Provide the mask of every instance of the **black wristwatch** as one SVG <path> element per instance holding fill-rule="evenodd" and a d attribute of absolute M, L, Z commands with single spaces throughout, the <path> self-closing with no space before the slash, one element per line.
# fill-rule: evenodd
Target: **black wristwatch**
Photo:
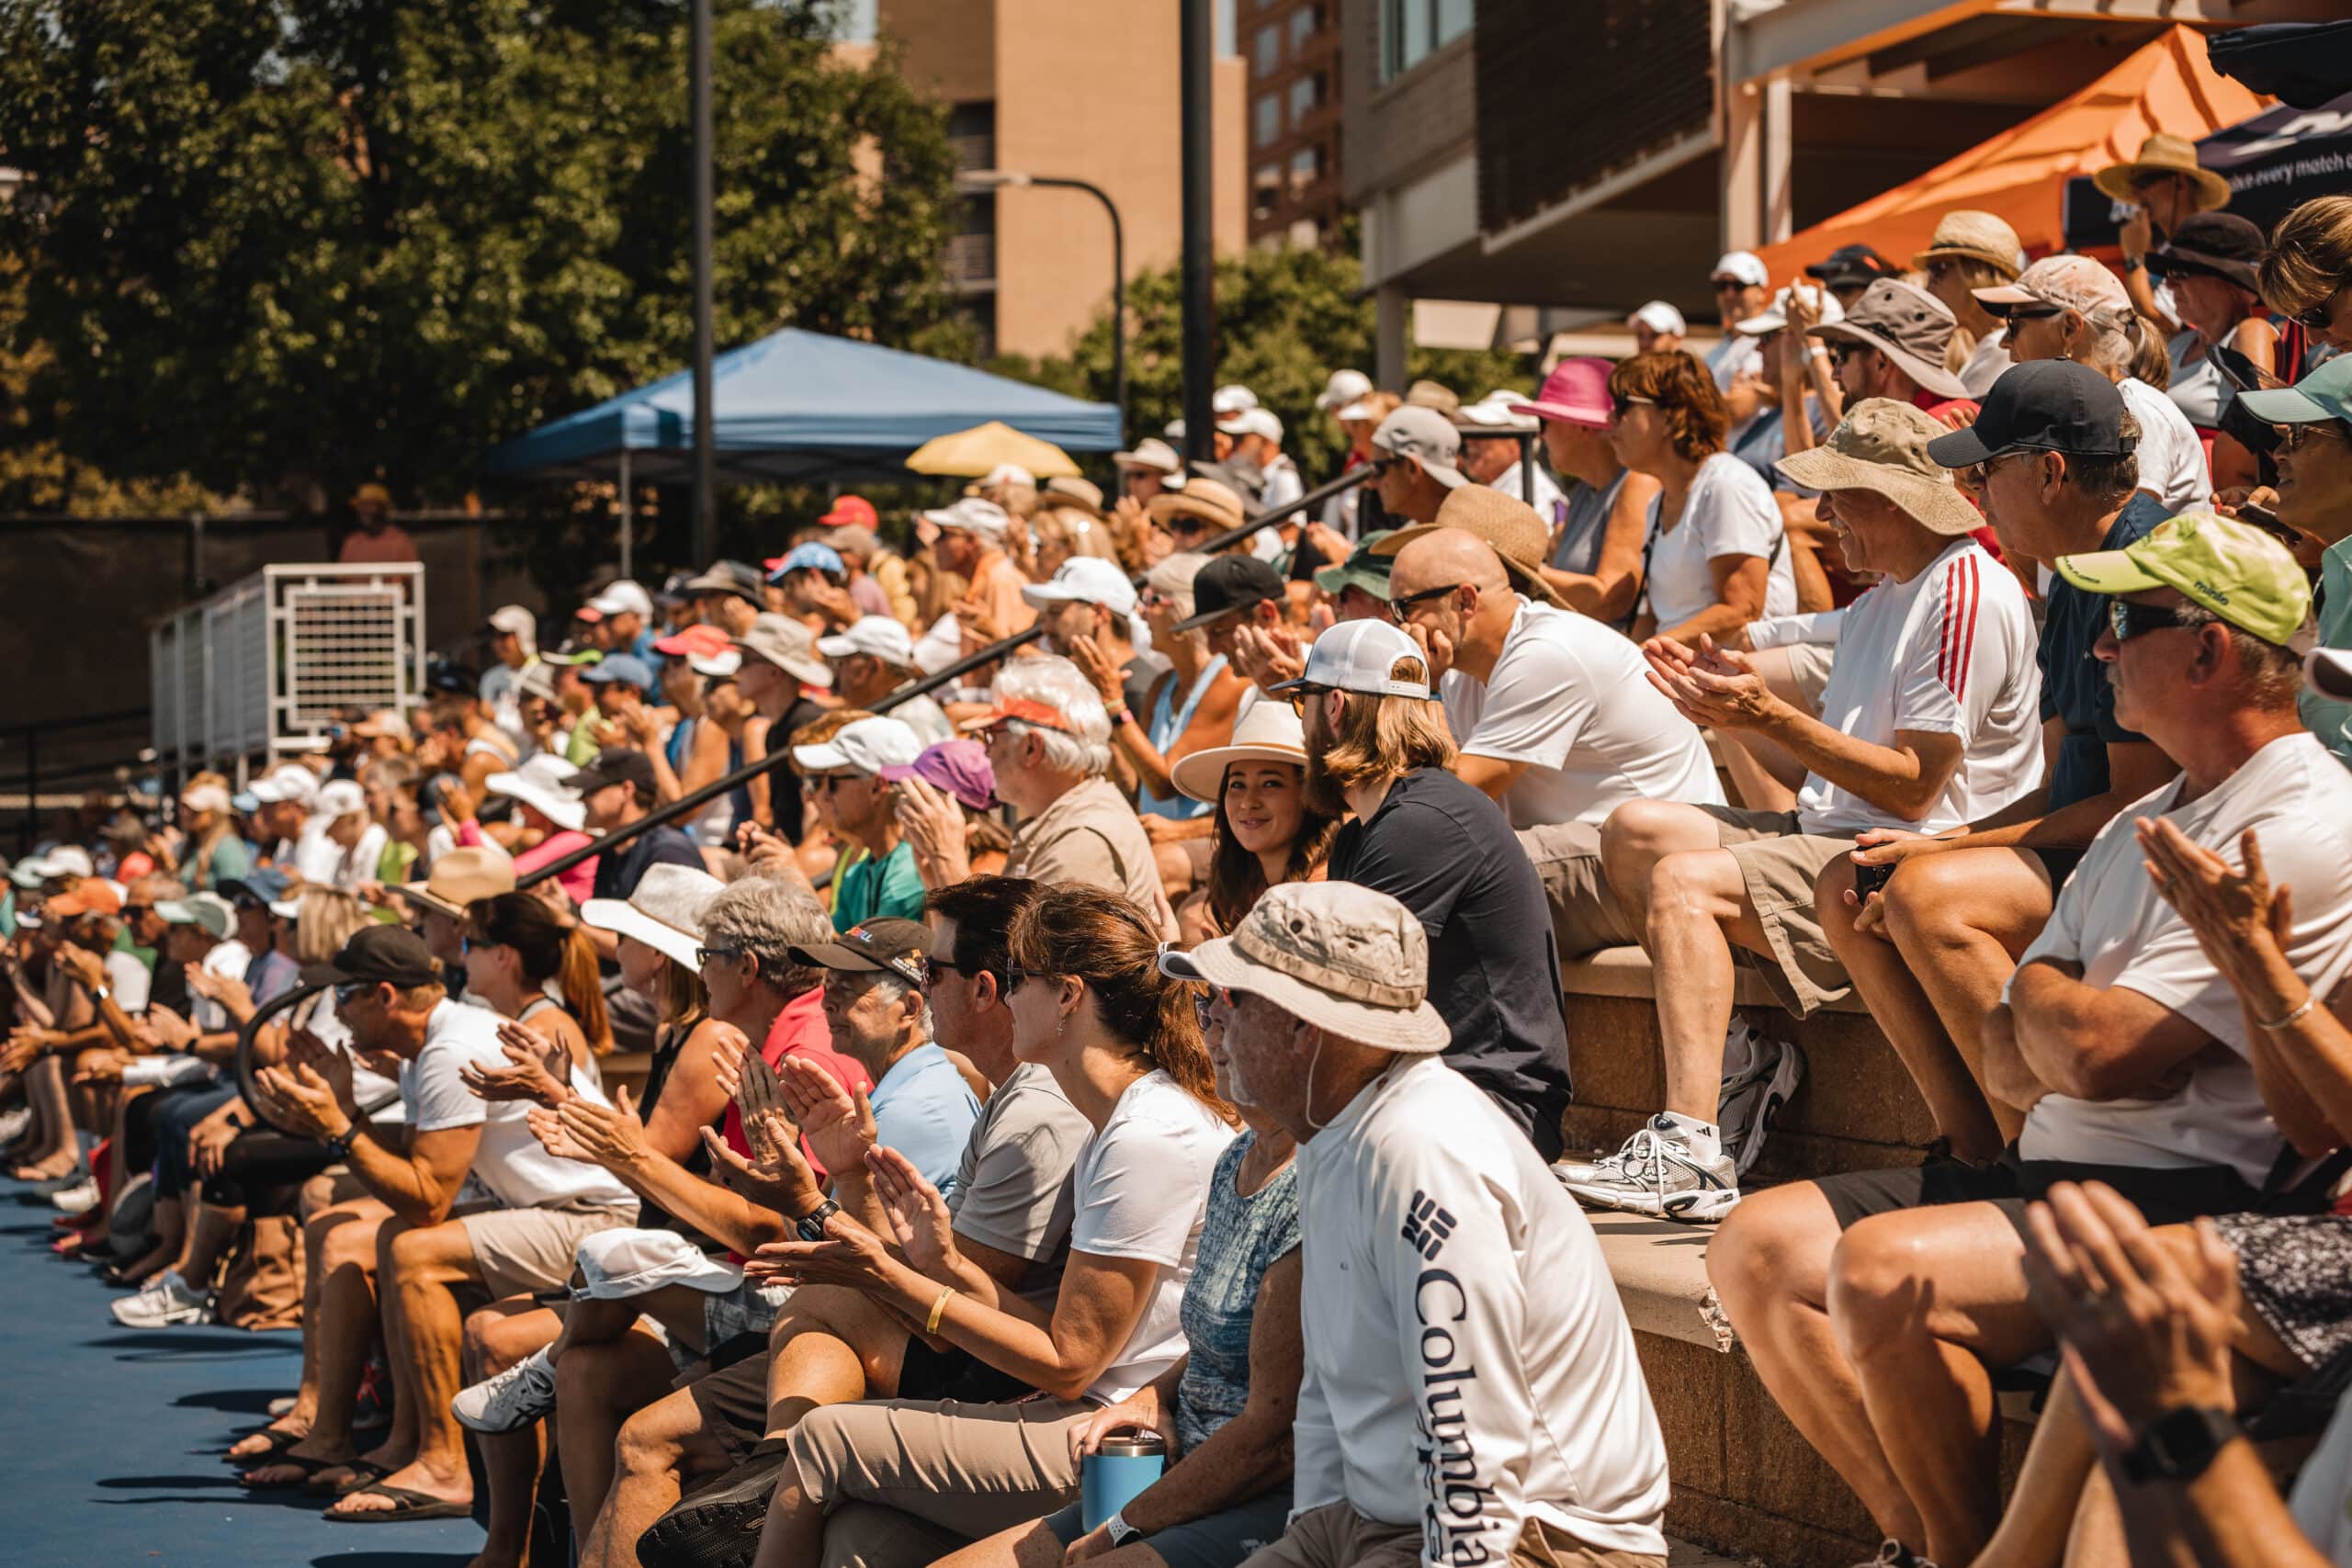
<path fill-rule="evenodd" d="M 354 1142 L 360 1129 L 356 1122 L 347 1126 L 345 1133 L 325 1140 L 324 1145 L 338 1164 L 347 1161 Z"/>
<path fill-rule="evenodd" d="M 840 1205 L 828 1197 L 817 1209 L 796 1222 L 796 1228 L 802 1240 L 812 1243 L 822 1241 L 826 1235 L 825 1223 L 830 1217 L 840 1211 Z"/>
<path fill-rule="evenodd" d="M 2159 1479 L 2180 1483 L 2191 1482 L 2202 1474 L 2228 1443 L 2242 1434 L 2232 1412 L 2211 1407 L 2183 1406 L 2157 1417 L 2143 1427 L 2134 1447 L 2122 1457 L 2125 1476 L 2135 1484 Z"/>

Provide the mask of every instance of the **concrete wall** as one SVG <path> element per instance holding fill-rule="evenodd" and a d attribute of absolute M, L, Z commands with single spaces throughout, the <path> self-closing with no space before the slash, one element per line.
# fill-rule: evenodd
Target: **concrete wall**
<path fill-rule="evenodd" d="M 1474 33 L 1459 39 L 1386 85 L 1378 85 L 1378 0 L 1341 0 L 1340 62 L 1344 159 L 1344 197 L 1350 205 L 1362 207 L 1374 195 L 1474 149 L 1477 126 Z"/>

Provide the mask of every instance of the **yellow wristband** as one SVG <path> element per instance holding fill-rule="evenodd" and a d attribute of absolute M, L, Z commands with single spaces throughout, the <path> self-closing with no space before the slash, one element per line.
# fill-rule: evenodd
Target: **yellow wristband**
<path fill-rule="evenodd" d="M 942 1292 L 935 1301 L 929 1314 L 925 1327 L 926 1334 L 936 1334 L 939 1329 L 944 1309 L 949 1300 L 956 1294 L 956 1287 L 949 1286 Z"/>

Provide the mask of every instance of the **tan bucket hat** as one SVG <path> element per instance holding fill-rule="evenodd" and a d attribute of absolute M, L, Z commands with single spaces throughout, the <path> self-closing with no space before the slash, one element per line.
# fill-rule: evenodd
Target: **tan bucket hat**
<path fill-rule="evenodd" d="M 1818 491 L 1867 490 L 1888 498 L 1932 533 L 1954 536 L 1973 533 L 1984 520 L 1957 490 L 1951 472 L 1928 455 L 1928 444 L 1947 433 L 1943 424 L 1916 407 L 1886 399 L 1866 399 L 1853 406 L 1823 446 L 1782 457 L 1774 466 L 1796 485 Z"/>
<path fill-rule="evenodd" d="M 1958 257 L 1983 262 L 1997 270 L 2005 279 L 2014 279 L 2023 268 L 2022 246 L 2013 227 L 1993 213 L 1961 209 L 1942 215 L 1927 248 L 1912 255 L 1911 265 L 1921 269 L 1939 257 Z"/>
<path fill-rule="evenodd" d="M 1428 939 L 1420 919 L 1392 897 L 1351 882 L 1279 884 L 1266 892 L 1228 938 L 1213 939 L 1188 952 L 1168 951 L 1159 960 L 1163 973 L 1177 979 L 1203 982 L 1263 997 L 1282 1010 L 1348 1040 L 1400 1055 L 1432 1055 L 1446 1049 L 1452 1033 L 1445 1021 L 1427 999 Z"/>
<path fill-rule="evenodd" d="M 1476 535 L 1496 549 L 1515 588 L 1551 605 L 1566 608 L 1565 602 L 1541 575 L 1550 549 L 1550 535 L 1539 513 L 1524 502 L 1485 485 L 1466 483 L 1450 492 L 1432 523 L 1397 529 L 1369 547 L 1373 556 L 1393 558 L 1412 540 L 1441 529 L 1455 528 Z"/>
<path fill-rule="evenodd" d="M 1187 516 L 1204 521 L 1213 532 L 1224 532 L 1242 525 L 1248 520 L 1238 493 L 1219 481 L 1195 476 L 1179 491 L 1160 493 L 1150 500 L 1147 509 L 1151 521 L 1164 525 L 1171 517 Z"/>
<path fill-rule="evenodd" d="M 2133 187 L 2134 181 L 2152 173 L 2188 176 L 2196 189 L 2197 210 L 2205 211 L 2227 207 L 2233 192 L 2226 177 L 2198 164 L 2194 143 L 2179 135 L 2159 132 L 2146 137 L 2135 159 L 2105 166 L 2093 176 L 2097 188 L 2119 201 L 2137 204 L 2141 198 Z"/>

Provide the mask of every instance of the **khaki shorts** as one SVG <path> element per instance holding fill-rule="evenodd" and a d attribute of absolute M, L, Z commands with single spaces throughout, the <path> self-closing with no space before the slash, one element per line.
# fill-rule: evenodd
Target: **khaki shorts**
<path fill-rule="evenodd" d="M 1696 807 L 1719 822 L 1718 841 L 1731 854 L 1741 873 L 1746 891 L 1771 950 L 1769 956 L 1735 944 L 1735 957 L 1759 974 L 1783 1008 L 1800 1017 L 1849 995 L 1852 982 L 1820 926 L 1815 908 L 1815 883 L 1822 870 L 1851 849 L 1859 832 L 1820 835 L 1800 832 L 1796 812 L 1752 812 L 1728 807 Z"/>
<path fill-rule="evenodd" d="M 1601 829 L 1598 825 L 1576 822 L 1535 827 L 1517 832 L 1521 848 L 1537 869 L 1550 904 L 1559 957 L 1564 963 L 1602 947 L 1639 944 L 1640 930 L 1626 916 L 1602 872 L 1600 848 Z"/>
<path fill-rule="evenodd" d="M 1396 1526 L 1368 1519 L 1344 1501 L 1311 1509 L 1295 1517 L 1283 1538 L 1244 1560 L 1243 1568 L 1417 1568 L 1422 1558 L 1422 1536 L 1419 1525 Z M 1665 1568 L 1666 1559 L 1661 1555 L 1598 1550 L 1581 1545 L 1547 1521 L 1530 1517 L 1508 1561 L 1517 1568 Z"/>
<path fill-rule="evenodd" d="M 921 1568 L 942 1554 L 941 1546 L 961 1544 L 1050 1515 L 1078 1497 L 1079 1477 L 1069 1452 L 1068 1429 L 1094 1412 L 1091 1403 L 1041 1398 L 1013 1404 L 977 1404 L 948 1401 L 887 1400 L 823 1407 L 805 1415 L 788 1438 L 803 1492 L 829 1513 L 822 1562 L 826 1568 Z"/>
<path fill-rule="evenodd" d="M 539 1208 L 494 1208 L 458 1216 L 486 1286 L 494 1300 L 565 1286 L 572 1276 L 579 1242 L 589 1235 L 634 1223 L 634 1213 L 618 1210 L 577 1211 Z"/>

